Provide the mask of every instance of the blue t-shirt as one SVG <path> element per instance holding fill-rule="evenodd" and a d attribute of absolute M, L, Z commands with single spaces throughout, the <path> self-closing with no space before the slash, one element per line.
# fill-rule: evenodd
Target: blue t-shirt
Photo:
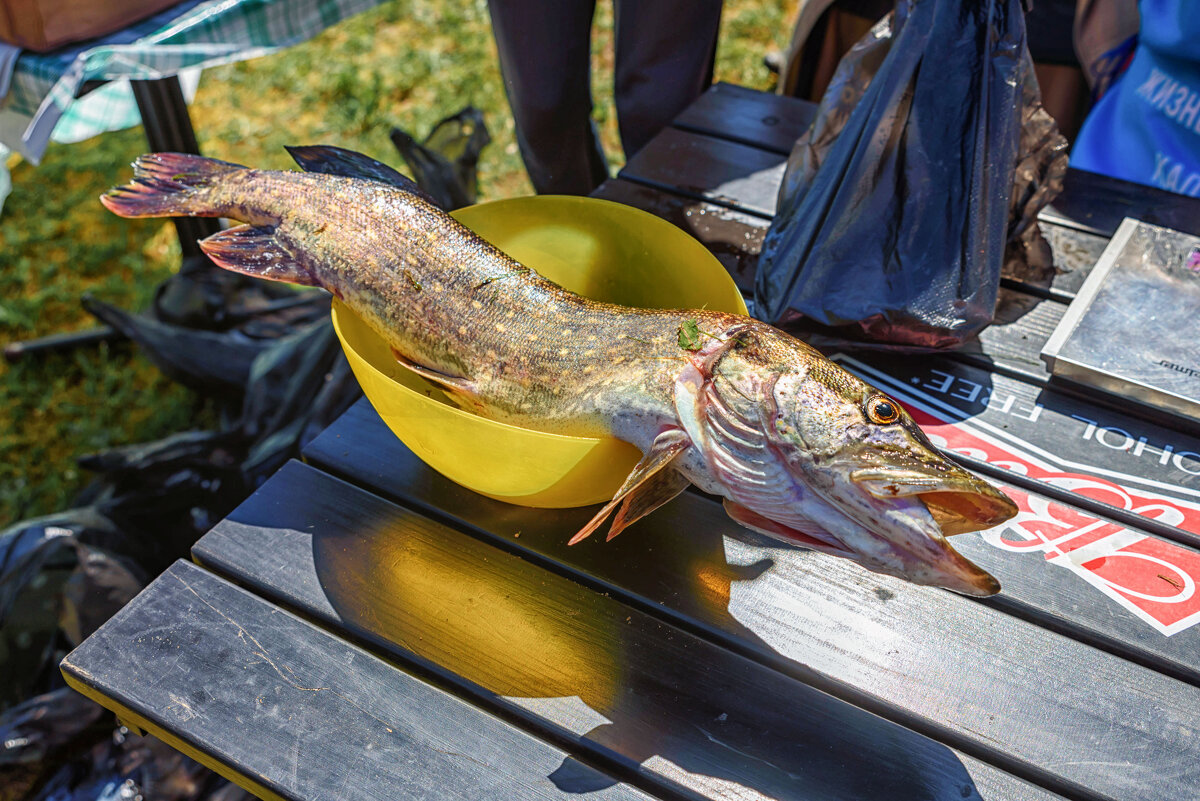
<path fill-rule="evenodd" d="M 1131 65 L 1091 110 L 1072 149 L 1071 164 L 1075 167 L 1195 197 L 1200 196 L 1200 47 L 1200 4 L 1194 0 L 1140 0 L 1141 29 Z"/>

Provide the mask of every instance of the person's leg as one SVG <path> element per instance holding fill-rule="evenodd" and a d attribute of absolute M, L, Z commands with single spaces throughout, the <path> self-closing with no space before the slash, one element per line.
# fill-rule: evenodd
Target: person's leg
<path fill-rule="evenodd" d="M 590 89 L 590 32 L 595 0 L 488 0 L 505 88 L 514 117 L 519 147 L 536 192 L 586 195 L 608 177 L 607 165 L 591 118 L 592 104 Z"/>
<path fill-rule="evenodd" d="M 619 127 L 626 158 L 630 158 L 711 84 L 721 9 L 721 0 L 616 0 L 615 93 Z"/>

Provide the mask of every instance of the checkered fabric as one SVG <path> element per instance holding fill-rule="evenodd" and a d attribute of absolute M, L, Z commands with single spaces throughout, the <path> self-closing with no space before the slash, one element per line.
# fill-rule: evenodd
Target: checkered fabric
<path fill-rule="evenodd" d="M 140 120 L 127 80 L 161 78 L 182 73 L 193 76 L 198 69 L 263 55 L 306 40 L 337 22 L 379 4 L 380 0 L 186 0 L 115 34 L 44 54 L 22 52 L 16 58 L 7 89 L 0 87 L 0 142 L 37 164 L 52 135 L 58 141 L 78 141 L 101 132 L 134 125 Z M 85 82 L 95 80 L 113 82 L 76 100 L 76 95 Z"/>

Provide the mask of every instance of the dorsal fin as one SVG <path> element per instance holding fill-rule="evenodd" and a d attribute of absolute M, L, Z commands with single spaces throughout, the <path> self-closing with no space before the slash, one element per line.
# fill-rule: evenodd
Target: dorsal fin
<path fill-rule="evenodd" d="M 304 171 L 375 181 L 390 185 L 408 192 L 437 207 L 439 204 L 410 178 L 389 166 L 361 153 L 334 146 L 286 146 L 287 151 Z"/>

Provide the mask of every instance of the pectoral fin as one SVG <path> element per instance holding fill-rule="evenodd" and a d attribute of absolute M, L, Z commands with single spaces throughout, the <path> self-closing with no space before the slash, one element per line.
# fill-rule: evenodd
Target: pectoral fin
<path fill-rule="evenodd" d="M 585 527 L 572 537 L 568 544 L 573 545 L 591 535 L 620 504 L 621 508 L 607 539 L 616 536 L 623 528 L 639 519 L 673 498 L 688 485 L 687 479 L 670 467 L 671 462 L 690 445 L 690 440 L 684 430 L 672 428 L 659 433 L 649 450 L 637 464 L 613 499 L 602 508 Z"/>
<path fill-rule="evenodd" d="M 687 488 L 691 482 L 680 472 L 667 466 L 648 478 L 625 498 L 612 523 L 606 541 L 613 539 L 625 528 L 671 500 Z"/>
<path fill-rule="evenodd" d="M 429 381 L 450 391 L 459 393 L 474 397 L 477 393 L 474 382 L 467 378 L 442 372 L 415 362 L 405 356 L 393 347 L 392 352 L 393 356 L 400 364 Z"/>
<path fill-rule="evenodd" d="M 307 266 L 297 259 L 275 235 L 275 226 L 239 225 L 209 236 L 198 244 L 202 250 L 215 264 L 231 271 L 265 279 L 309 286 L 321 286 L 320 282 Z"/>

